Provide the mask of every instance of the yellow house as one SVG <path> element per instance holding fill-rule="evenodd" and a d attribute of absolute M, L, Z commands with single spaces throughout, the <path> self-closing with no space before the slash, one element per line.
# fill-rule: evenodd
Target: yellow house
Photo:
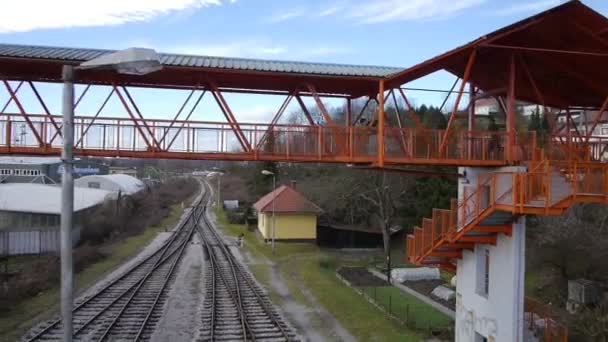
<path fill-rule="evenodd" d="M 316 240 L 317 217 L 322 211 L 317 205 L 307 199 L 292 187 L 283 185 L 272 191 L 261 198 L 254 204 L 258 217 L 258 229 L 264 240 L 271 240 L 273 236 L 273 202 L 274 204 L 274 225 L 275 231 L 274 236 L 275 240 L 296 241 L 307 241 Z"/>

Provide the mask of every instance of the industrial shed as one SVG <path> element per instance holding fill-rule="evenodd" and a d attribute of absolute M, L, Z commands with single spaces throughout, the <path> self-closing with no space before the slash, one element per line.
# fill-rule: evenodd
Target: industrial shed
<path fill-rule="evenodd" d="M 63 171 L 62 163 L 60 157 L 41 157 L 19 156 L 0 156 L 0 183 L 32 183 L 49 184 L 60 183 Z M 100 174 L 107 174 L 109 166 L 85 159 L 78 159 L 74 161 L 73 173 L 75 178 L 89 175 Z"/>
<path fill-rule="evenodd" d="M 264 240 L 270 240 L 273 236 L 272 232 L 273 224 L 273 209 L 274 213 L 275 234 L 274 237 L 277 240 L 294 241 L 312 241 L 316 240 L 317 235 L 317 216 L 322 212 L 321 208 L 296 191 L 295 184 L 291 186 L 283 185 L 259 199 L 253 206 L 258 215 L 258 229 Z"/>
<path fill-rule="evenodd" d="M 0 256 L 28 254 L 35 254 L 59 251 L 59 235 L 61 204 L 61 187 L 52 185 L 23 183 L 13 183 L 9 184 L 0 184 Z M 83 218 L 88 215 L 95 207 L 103 202 L 111 193 L 103 190 L 82 188 L 76 188 L 74 195 L 73 244 L 77 243 L 79 239 Z"/>
<path fill-rule="evenodd" d="M 123 174 L 112 174 L 110 175 L 94 175 L 82 177 L 74 181 L 75 187 L 99 189 L 121 194 L 132 195 L 144 189 L 146 185 L 140 180 L 131 176 Z"/>

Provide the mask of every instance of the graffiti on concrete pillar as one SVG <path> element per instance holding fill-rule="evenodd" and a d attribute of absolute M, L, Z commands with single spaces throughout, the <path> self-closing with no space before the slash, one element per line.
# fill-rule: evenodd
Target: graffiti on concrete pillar
<path fill-rule="evenodd" d="M 498 334 L 498 325 L 496 319 L 479 315 L 473 310 L 466 308 L 462 303 L 462 298 L 461 294 L 457 294 L 456 301 L 456 321 L 457 337 L 458 335 L 457 341 L 474 341 L 476 331 L 486 336 L 491 340 Z"/>

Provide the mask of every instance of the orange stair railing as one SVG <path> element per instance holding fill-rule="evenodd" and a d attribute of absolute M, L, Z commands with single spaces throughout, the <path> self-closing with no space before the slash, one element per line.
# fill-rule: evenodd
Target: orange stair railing
<path fill-rule="evenodd" d="M 524 319 L 527 329 L 537 333 L 542 337 L 544 342 L 566 342 L 568 339 L 568 331 L 567 326 L 560 322 L 560 321 L 553 312 L 551 307 L 543 304 L 532 298 L 525 298 L 524 305 Z"/>
<path fill-rule="evenodd" d="M 603 163 L 555 162 L 542 159 L 530 164 L 529 172 L 493 172 L 473 186 L 465 186 L 464 198 L 460 203 L 453 199 L 450 210 L 435 209 L 431 218 L 424 218 L 421 227 L 415 227 L 413 234 L 408 235 L 406 242 L 408 260 L 416 264 L 436 264 L 446 266 L 442 258 L 456 258 L 461 254 L 440 250 L 454 246 L 459 247 L 472 241 L 460 241 L 465 234 L 474 229 L 479 229 L 479 224 L 497 210 L 517 215 L 530 214 L 558 215 L 575 202 L 608 202 L 608 168 Z M 503 185 L 510 181 L 512 186 L 502 189 Z"/>

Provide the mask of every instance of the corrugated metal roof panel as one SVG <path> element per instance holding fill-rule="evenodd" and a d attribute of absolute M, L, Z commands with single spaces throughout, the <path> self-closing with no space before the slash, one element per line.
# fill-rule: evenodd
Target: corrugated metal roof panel
<path fill-rule="evenodd" d="M 270 72 L 312 74 L 320 75 L 343 76 L 385 77 L 403 70 L 402 68 L 374 66 L 300 62 L 219 57 L 160 53 L 161 61 L 164 65 L 191 67 L 205 67 L 229 69 L 263 71 Z M 109 50 L 68 48 L 6 44 L 0 44 L 0 57 L 55 59 L 77 62 L 88 60 L 113 51 Z"/>

